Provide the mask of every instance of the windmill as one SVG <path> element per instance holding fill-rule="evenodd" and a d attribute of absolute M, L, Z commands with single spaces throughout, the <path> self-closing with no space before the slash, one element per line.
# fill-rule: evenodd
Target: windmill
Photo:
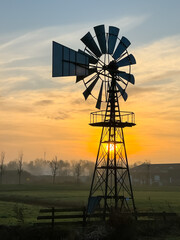
<path fill-rule="evenodd" d="M 135 83 L 134 77 L 131 73 L 131 65 L 136 63 L 134 56 L 128 53 L 127 49 L 131 44 L 129 40 L 123 36 L 119 39 L 119 29 L 113 26 L 109 26 L 109 30 L 106 34 L 104 25 L 94 26 L 95 36 L 93 37 L 89 32 L 80 39 L 85 45 L 85 50 L 81 50 L 75 51 L 58 43 L 53 42 L 53 77 L 70 76 L 76 76 L 76 83 L 83 81 L 86 90 L 83 93 L 85 100 L 91 95 L 96 99 L 96 106 L 100 111 L 94 112 L 90 114 L 90 126 L 101 127 L 102 131 L 91 185 L 88 201 L 87 214 L 91 215 L 100 204 L 103 211 L 103 216 L 115 209 L 119 209 L 120 212 L 135 212 L 135 206 L 126 150 L 123 128 L 135 126 L 135 117 L 133 112 L 128 112 L 120 111 L 119 98 L 121 97 L 126 101 L 128 97 L 126 91 L 127 85 Z M 101 110 L 102 101 L 106 103 L 106 110 Z"/>

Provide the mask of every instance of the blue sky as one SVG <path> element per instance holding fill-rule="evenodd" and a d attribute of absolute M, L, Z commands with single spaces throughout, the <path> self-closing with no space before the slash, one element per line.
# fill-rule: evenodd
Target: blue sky
<path fill-rule="evenodd" d="M 94 101 L 90 98 L 85 102 L 82 96 L 83 84 L 74 84 L 74 78 L 51 78 L 51 46 L 53 39 L 76 50 L 85 48 L 80 39 L 87 31 L 93 32 L 93 27 L 103 23 L 107 26 L 112 25 L 120 28 L 120 35 L 126 36 L 132 44 L 129 50 L 136 57 L 137 63 L 133 70 L 137 85 L 128 87 L 129 100 L 121 103 L 123 109 L 136 112 L 137 128 L 126 131 L 131 161 L 143 161 L 147 159 L 153 162 L 176 162 L 180 161 L 179 143 L 180 133 L 179 123 L 180 117 L 180 27 L 180 0 L 156 0 L 146 1 L 139 0 L 129 1 L 93 1 L 30 0 L 0 0 L 0 97 L 0 135 L 1 151 L 6 151 L 8 160 L 15 158 L 19 151 L 24 151 L 27 161 L 37 157 L 42 157 L 45 150 L 49 159 L 55 154 L 60 156 L 64 159 L 95 159 L 100 131 L 88 127 L 89 113 L 96 110 Z"/>
<path fill-rule="evenodd" d="M 74 1 L 65 1 L 55 0 L 51 1 L 47 0 L 32 1 L 22 0 L 8 0 L 4 1 L 0 1 L 1 6 L 0 11 L 0 20 L 1 38 L 6 40 L 13 35 L 20 35 L 20 34 L 48 27 L 74 25 L 81 25 L 82 23 L 88 26 L 93 26 L 93 24 L 100 24 L 106 22 L 110 24 L 119 19 L 128 18 L 142 18 L 142 23 L 133 30 L 133 22 L 132 25 L 132 29 L 129 35 L 134 37 L 138 44 L 145 42 L 149 42 L 159 38 L 176 34 L 178 31 L 180 2 L 176 0 L 171 1 L 167 0 L 159 0 L 145 1 L 141 0 L 117 1 L 116 0 L 110 1 L 102 0 L 104 1 L 80 1 L 82 0 Z M 122 25 L 121 27 L 125 32 L 127 31 Z"/>

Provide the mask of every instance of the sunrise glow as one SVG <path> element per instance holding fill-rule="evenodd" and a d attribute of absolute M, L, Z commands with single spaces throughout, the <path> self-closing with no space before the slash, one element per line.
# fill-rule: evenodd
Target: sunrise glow
<path fill-rule="evenodd" d="M 1 83 L 0 94 L 0 151 L 6 152 L 6 161 L 15 160 L 19 151 L 24 151 L 24 162 L 43 157 L 45 152 L 48 159 L 56 155 L 63 159 L 72 160 L 87 159 L 92 161 L 96 160 L 97 153 L 102 129 L 89 126 L 90 113 L 97 110 L 95 106 L 96 100 L 90 96 L 86 102 L 82 94 L 85 89 L 82 81 L 77 83 L 75 77 L 52 78 L 52 41 L 56 41 L 73 49 L 83 49 L 84 46 L 80 40 L 87 30 L 92 30 L 93 26 L 103 23 L 108 26 L 117 26 L 120 30 L 120 35 L 125 36 L 132 42 L 127 50 L 135 56 L 137 64 L 132 66 L 131 71 L 135 78 L 135 85 L 129 84 L 127 88 L 128 98 L 126 102 L 121 98 L 119 99 L 121 111 L 131 111 L 135 113 L 136 126 L 124 130 L 126 146 L 130 163 L 149 160 L 153 163 L 172 162 L 179 162 L 180 158 L 180 127 L 179 123 L 180 117 L 180 100 L 179 96 L 180 82 L 179 64 L 180 60 L 180 34 L 177 25 L 179 13 L 169 16 L 170 12 L 161 11 L 161 4 L 155 3 L 158 14 L 152 15 L 150 11 L 154 12 L 153 4 L 148 1 L 148 8 L 141 9 L 133 2 L 131 6 L 127 3 L 122 3 L 126 6 L 123 15 L 119 15 L 118 8 L 111 12 L 107 7 L 101 18 L 97 18 L 101 11 L 95 12 L 93 20 L 90 12 L 86 12 L 87 23 L 81 21 L 83 17 L 79 16 L 80 20 L 76 20 L 80 8 L 79 2 L 73 5 L 73 9 L 68 17 L 53 10 L 50 18 L 45 17 L 50 13 L 40 16 L 38 11 L 33 14 L 25 13 L 28 8 L 23 1 L 15 4 L 12 0 L 12 7 L 8 7 L 8 2 L 4 1 L 0 16 L 2 23 L 6 23 L 6 27 L 1 27 L 0 50 L 0 79 Z M 66 22 L 69 18 L 75 12 L 73 20 Z M 63 2 L 66 10 L 70 7 L 66 2 Z M 96 2 L 97 6 L 102 7 L 101 2 Z M 134 14 L 125 11 L 130 8 Z M 175 5 L 169 4 L 176 11 Z M 110 151 L 112 152 L 114 148 L 111 144 Z M 22 20 L 26 15 L 27 21 Z M 107 108 L 104 103 L 102 109 Z M 156 19 L 162 18 L 160 22 Z M 53 11 L 57 13 L 52 15 Z M 39 7 L 42 5 L 37 3 Z"/>

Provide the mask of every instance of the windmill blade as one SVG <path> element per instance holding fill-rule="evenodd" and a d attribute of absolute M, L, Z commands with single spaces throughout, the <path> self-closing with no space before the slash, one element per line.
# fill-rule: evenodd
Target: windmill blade
<path fill-rule="evenodd" d="M 126 73 L 126 72 L 121 71 L 117 71 L 116 75 L 121 77 L 122 78 L 126 80 L 132 84 L 136 84 L 135 83 L 134 75 Z"/>
<path fill-rule="evenodd" d="M 103 86 L 103 82 L 102 80 L 100 91 L 98 96 L 97 105 L 96 103 L 96 108 L 100 109 L 101 107 L 102 98 Z"/>
<path fill-rule="evenodd" d="M 76 83 L 80 81 L 94 73 L 97 72 L 97 67 L 93 67 L 95 68 L 89 68 L 88 70 L 88 74 L 87 75 L 77 76 L 76 77 Z"/>
<path fill-rule="evenodd" d="M 96 64 L 98 61 L 99 60 L 90 55 L 79 49 L 78 50 L 79 53 L 83 54 L 89 58 L 89 63 Z"/>
<path fill-rule="evenodd" d="M 112 54 L 114 51 L 115 46 L 119 32 L 119 29 L 115 27 L 111 26 L 109 26 L 109 30 L 108 45 L 108 54 Z"/>
<path fill-rule="evenodd" d="M 126 57 L 122 59 L 118 62 L 116 63 L 118 67 L 126 66 L 134 64 L 136 64 L 136 61 L 133 55 L 131 54 Z"/>
<path fill-rule="evenodd" d="M 84 76 L 76 76 L 76 83 L 84 79 L 86 77 Z"/>
<path fill-rule="evenodd" d="M 96 72 L 97 72 L 97 67 L 92 67 L 94 68 L 89 68 L 88 71 L 88 75 L 90 75 Z"/>
<path fill-rule="evenodd" d="M 123 88 L 116 82 L 116 85 L 124 100 L 125 102 L 127 100 L 128 96 L 126 92 L 125 93 L 125 89 L 121 89 Z"/>
<path fill-rule="evenodd" d="M 94 28 L 97 38 L 102 54 L 103 53 L 104 55 L 107 51 L 106 50 L 106 43 L 105 30 L 105 26 L 103 25 L 98 25 L 100 26 L 95 26 Z"/>
<path fill-rule="evenodd" d="M 120 41 L 113 55 L 113 57 L 116 61 L 120 56 L 130 45 L 131 44 L 129 40 L 123 36 Z"/>
<path fill-rule="evenodd" d="M 97 57 L 100 57 L 102 54 L 99 49 L 90 32 L 89 32 L 82 38 L 81 37 L 81 41 L 94 53 Z"/>
<path fill-rule="evenodd" d="M 99 75 L 97 75 L 94 80 L 89 86 L 83 93 L 83 94 L 85 98 L 85 101 L 91 93 L 97 82 L 99 78 Z"/>

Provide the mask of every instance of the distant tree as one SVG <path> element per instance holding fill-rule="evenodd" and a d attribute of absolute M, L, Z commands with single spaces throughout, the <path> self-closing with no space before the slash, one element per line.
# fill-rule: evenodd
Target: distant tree
<path fill-rule="evenodd" d="M 49 161 L 41 158 L 39 159 L 35 159 L 34 164 L 35 170 L 37 175 L 45 175 L 50 174 L 49 167 Z"/>
<path fill-rule="evenodd" d="M 133 168 L 143 164 L 143 162 L 141 161 L 136 161 L 138 162 L 134 162 L 134 164 L 130 165 L 130 168 Z"/>
<path fill-rule="evenodd" d="M 94 169 L 94 162 L 87 160 L 81 160 L 81 169 L 84 175 L 87 176 L 92 176 Z"/>
<path fill-rule="evenodd" d="M 46 152 L 44 152 L 43 160 L 45 161 L 46 159 Z"/>
<path fill-rule="evenodd" d="M 6 170 L 17 170 L 18 167 L 17 160 L 15 160 L 8 162 L 6 165 Z"/>
<path fill-rule="evenodd" d="M 23 163 L 23 169 L 24 169 L 34 175 L 44 175 L 51 174 L 49 167 L 49 161 L 45 160 L 41 158 L 38 158 L 32 161 Z"/>
<path fill-rule="evenodd" d="M 23 163 L 23 153 L 21 153 L 23 152 L 19 153 L 18 162 L 18 170 L 17 168 L 18 174 L 18 180 L 20 181 L 18 181 L 20 186 L 21 182 L 21 180 L 23 169 L 22 167 Z"/>
<path fill-rule="evenodd" d="M 68 176 L 68 175 L 70 171 L 70 163 L 68 161 L 60 160 L 58 162 L 58 175 L 61 176 Z"/>
<path fill-rule="evenodd" d="M 53 179 L 53 184 L 55 184 L 55 178 L 57 174 L 58 166 L 59 168 L 58 163 L 57 156 L 55 156 L 53 160 L 49 163 L 50 165 L 51 170 Z"/>
<path fill-rule="evenodd" d="M 5 152 L 1 152 L 1 156 L 0 169 L 0 184 L 2 184 L 4 171 L 4 162 L 5 156 Z"/>
<path fill-rule="evenodd" d="M 80 175 L 82 174 L 82 160 L 79 161 L 73 164 L 74 172 L 74 174 L 76 178 L 77 182 L 79 182 Z"/>
<path fill-rule="evenodd" d="M 31 161 L 23 163 L 23 169 L 33 174 L 34 170 L 34 161 Z"/>

